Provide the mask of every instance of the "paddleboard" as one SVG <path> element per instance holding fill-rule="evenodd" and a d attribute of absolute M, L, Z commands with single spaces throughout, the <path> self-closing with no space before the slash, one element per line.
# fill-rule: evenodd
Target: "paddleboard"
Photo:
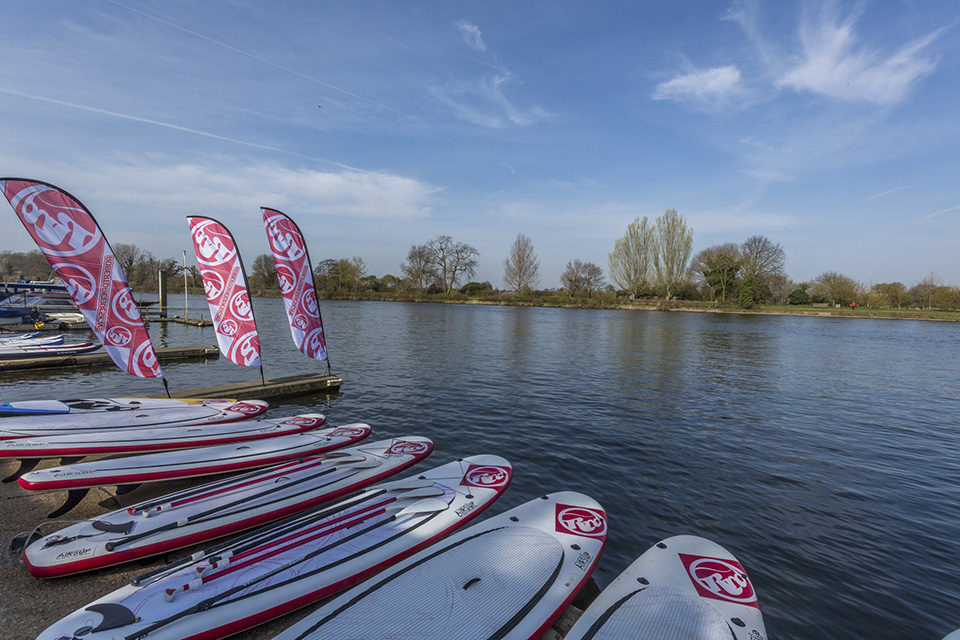
<path fill-rule="evenodd" d="M 115 429 L 107 432 L 55 435 L 38 438 L 19 438 L 0 441 L 0 458 L 30 459 L 34 458 L 81 457 L 95 455 L 120 454 L 132 454 L 183 449 L 277 437 L 306 431 L 324 426 L 326 417 L 318 413 L 308 413 L 289 417 L 272 419 L 263 418 L 208 425 L 175 426 L 152 429 Z"/>
<path fill-rule="evenodd" d="M 100 348 L 100 345 L 87 342 L 82 343 L 39 345 L 16 343 L 8 345 L 0 345 L 0 359 L 6 359 L 29 358 L 74 355 L 91 352 Z"/>
<path fill-rule="evenodd" d="M 346 425 L 245 443 L 209 446 L 175 452 L 162 452 L 70 464 L 31 471 L 20 477 L 17 482 L 23 488 L 30 491 L 72 490 L 114 485 L 128 485 L 217 474 L 258 468 L 328 451 L 353 444 L 367 437 L 372 432 L 368 424 L 354 423 Z"/>
<path fill-rule="evenodd" d="M 104 398 L 69 400 L 40 400 L 0 403 L 0 440 L 74 433 L 88 433 L 113 429 L 152 428 L 200 424 L 214 424 L 249 419 L 263 414 L 270 406 L 266 401 L 258 400 L 207 399 L 156 399 L 132 398 Z"/>
<path fill-rule="evenodd" d="M 424 459 L 433 450 L 433 444 L 428 438 L 410 436 L 379 441 L 316 455 L 166 495 L 69 526 L 28 544 L 22 557 L 30 573 L 41 578 L 56 577 L 122 563 L 210 540 L 269 522 L 335 499 L 391 476 Z"/>
<path fill-rule="evenodd" d="M 696 640 L 765 640 L 766 633 L 756 594 L 746 572 L 736 558 L 720 545 L 700 537 L 681 535 L 662 540 L 638 558 L 595 599 L 567 634 L 564 640 L 671 640 L 677 638 Z"/>
<path fill-rule="evenodd" d="M 33 334 L 21 334 L 21 337 L 0 336 L 0 347 L 4 347 L 26 345 L 46 345 L 63 344 L 66 338 L 62 335 L 57 335 L 45 336 Z"/>
<path fill-rule="evenodd" d="M 604 547 L 607 530 L 606 516 L 599 504 L 585 495 L 573 492 L 558 492 L 526 503 L 459 532 L 422 551 L 368 581 L 345 592 L 277 636 L 274 640 L 357 640 L 439 640 L 466 639 L 533 640 L 541 637 L 588 579 Z"/>
<path fill-rule="evenodd" d="M 81 638 L 85 640 L 193 640 L 222 638 L 316 601 L 365 578 L 445 536 L 482 512 L 506 489 L 512 473 L 508 462 L 499 456 L 485 455 L 455 461 L 412 477 L 369 487 L 361 492 L 331 505 L 317 508 L 251 532 L 176 563 L 134 578 L 129 584 L 60 620 L 38 635 L 38 640 Z M 417 592 L 406 592 L 404 600 L 412 602 L 421 598 Z M 360 632 L 351 638 L 366 637 Z"/>

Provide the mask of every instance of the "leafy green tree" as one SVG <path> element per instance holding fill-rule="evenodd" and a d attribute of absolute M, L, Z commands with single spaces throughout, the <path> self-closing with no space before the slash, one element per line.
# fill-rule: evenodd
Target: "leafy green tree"
<path fill-rule="evenodd" d="M 754 284 L 752 276 L 748 276 L 741 281 L 739 289 L 739 306 L 745 309 L 751 309 L 754 305 L 754 299 L 753 292 Z"/>
<path fill-rule="evenodd" d="M 459 291 L 461 294 L 472 295 L 478 295 L 487 292 L 494 291 L 491 282 L 470 282 L 460 288 Z"/>
<path fill-rule="evenodd" d="M 960 289 L 950 286 L 945 286 L 941 285 L 936 287 L 933 291 L 930 298 L 930 304 L 932 308 L 948 311 L 955 311 L 960 310 Z"/>
<path fill-rule="evenodd" d="M 737 244 L 730 243 L 709 247 L 697 253 L 692 259 L 690 270 L 698 281 L 709 290 L 712 297 L 723 305 L 733 298 L 736 294 L 738 285 L 738 276 L 743 260 L 740 248 Z"/>
<path fill-rule="evenodd" d="M 648 219 L 645 215 L 642 220 L 638 217 L 629 224 L 623 237 L 615 242 L 614 250 L 608 256 L 609 277 L 622 289 L 626 291 L 634 298 L 639 297 L 649 287 L 649 278 L 655 249 L 654 228 L 648 223 Z"/>
<path fill-rule="evenodd" d="M 885 283 L 874 284 L 871 289 L 871 293 L 875 293 L 880 297 L 877 306 L 895 306 L 899 309 L 905 304 L 909 302 L 910 298 L 908 291 L 902 283 L 897 282 Z"/>
<path fill-rule="evenodd" d="M 811 302 L 810 296 L 807 290 L 810 286 L 810 284 L 805 282 L 801 282 L 789 293 L 788 300 L 789 305 L 805 305 Z"/>
<path fill-rule="evenodd" d="M 858 296 L 862 295 L 863 289 L 860 283 L 847 276 L 834 271 L 822 273 L 815 278 L 812 287 L 812 296 L 829 302 L 833 304 L 839 304 L 845 306 L 856 300 Z"/>
<path fill-rule="evenodd" d="M 659 286 L 665 298 L 669 300 L 680 285 L 684 278 L 692 249 L 692 229 L 688 227 L 684 218 L 674 209 L 669 209 L 656 219 L 654 264 Z"/>

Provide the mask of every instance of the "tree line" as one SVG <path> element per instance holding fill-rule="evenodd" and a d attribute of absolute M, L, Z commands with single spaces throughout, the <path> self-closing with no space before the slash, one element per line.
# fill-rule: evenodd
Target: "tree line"
<path fill-rule="evenodd" d="M 615 296 L 624 300 L 694 300 L 711 302 L 721 307 L 749 309 L 760 304 L 827 305 L 960 310 L 960 288 L 946 284 L 933 272 L 910 288 L 899 282 L 866 285 L 836 271 L 825 271 L 809 282 L 793 282 L 785 272 L 786 255 L 781 245 L 762 235 L 754 235 L 739 243 L 731 242 L 710 246 L 692 255 L 693 230 L 675 209 L 669 209 L 652 221 L 647 216 L 634 218 L 608 254 L 606 277 L 601 265 L 577 258 L 568 261 L 556 288 L 538 289 L 541 280 L 540 263 L 531 238 L 519 232 L 502 264 L 504 291 L 515 296 L 565 295 L 571 297 Z M 411 245 L 397 275 L 372 276 L 361 257 L 323 259 L 314 266 L 314 277 L 320 296 L 354 296 L 367 293 L 430 296 L 503 294 L 489 282 L 473 282 L 481 257 L 477 249 L 448 235 L 439 235 L 421 244 Z M 132 244 L 116 244 L 112 248 L 132 287 L 139 291 L 157 290 L 158 273 L 165 274 L 171 291 L 183 290 L 184 266 L 175 258 L 160 259 Z M 46 279 L 53 276 L 44 256 L 37 250 L 28 252 L 0 251 L 0 276 L 4 279 Z M 272 256 L 260 253 L 248 267 L 248 281 L 253 295 L 276 294 L 279 288 Z M 185 269 L 188 288 L 203 287 L 198 268 L 190 265 Z"/>

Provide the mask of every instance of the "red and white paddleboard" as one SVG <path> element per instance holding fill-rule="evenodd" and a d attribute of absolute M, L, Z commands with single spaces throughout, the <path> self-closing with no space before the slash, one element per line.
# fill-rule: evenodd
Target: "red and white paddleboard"
<path fill-rule="evenodd" d="M 662 540 L 638 558 L 597 597 L 567 634 L 564 640 L 671 640 L 677 638 L 749 640 L 765 640 L 766 633 L 756 594 L 746 572 L 734 556 L 718 544 L 697 536 L 681 535 Z"/>
<path fill-rule="evenodd" d="M 206 399 L 155 399 L 131 397 L 127 398 L 100 398 L 58 401 L 54 400 L 20 401 L 0 404 L 0 440 L 74 433 L 83 434 L 114 429 L 153 428 L 199 424 L 213 424 L 254 418 L 264 413 L 270 407 L 267 402 L 260 400 Z"/>
<path fill-rule="evenodd" d="M 607 531 L 606 517 L 599 503 L 577 492 L 560 492 L 538 498 L 463 530 L 443 540 L 334 598 L 274 639 L 279 640 L 446 640 L 453 638 L 496 638 L 500 640 L 534 640 L 540 638 L 588 579 L 604 547 Z M 69 638 L 69 631 L 62 627 L 58 630 Z"/>
<path fill-rule="evenodd" d="M 23 558 L 30 573 L 41 578 L 57 577 L 117 564 L 204 542 L 282 518 L 338 498 L 393 475 L 426 458 L 434 447 L 428 438 L 409 436 L 365 444 L 304 458 L 166 495 L 72 525 L 27 544 Z"/>
<path fill-rule="evenodd" d="M 130 583 L 58 621 L 40 634 L 38 640 L 81 638 L 88 640 L 211 640 L 234 634 L 314 602 L 354 584 L 426 547 L 468 522 L 500 496 L 509 483 L 512 471 L 508 462 L 496 455 L 475 456 L 449 463 L 414 476 L 371 487 L 331 505 L 320 507 L 253 531 L 176 563 L 134 578 Z M 384 627 L 392 623 L 401 626 L 417 614 L 401 607 L 402 601 L 415 606 L 425 596 L 417 591 L 406 591 L 390 608 L 373 612 L 372 617 L 381 619 Z M 439 609 L 457 598 L 451 593 L 433 603 Z M 520 558 L 511 565 L 522 574 L 527 571 Z M 479 569 L 485 567 L 481 556 L 474 565 Z M 359 630 L 350 638 L 368 638 Z M 474 637 L 461 634 L 443 638 Z M 568 578 L 565 564 L 561 580 Z M 486 584 L 474 593 L 487 591 Z"/>
<path fill-rule="evenodd" d="M 52 435 L 40 438 L 22 438 L 0 441 L 0 459 L 9 458 L 20 459 L 39 458 L 78 457 L 114 454 L 132 454 L 183 449 L 264 439 L 303 432 L 318 428 L 325 424 L 326 417 L 318 413 L 308 413 L 284 418 L 269 419 L 265 418 L 207 425 L 170 426 L 162 428 L 116 429 L 110 431 L 81 434 Z"/>
<path fill-rule="evenodd" d="M 245 443 L 202 447 L 174 452 L 162 452 L 111 459 L 97 460 L 30 471 L 19 478 L 18 483 L 23 489 L 35 491 L 72 490 L 114 485 L 126 485 L 210 475 L 258 468 L 329 451 L 353 444 L 367 437 L 372 430 L 367 424 L 354 423 L 346 425 Z"/>
<path fill-rule="evenodd" d="M 60 344 L 34 344 L 22 343 L 0 344 L 0 359 L 10 359 L 76 355 L 91 352 L 101 348 L 101 345 L 88 342 Z"/>

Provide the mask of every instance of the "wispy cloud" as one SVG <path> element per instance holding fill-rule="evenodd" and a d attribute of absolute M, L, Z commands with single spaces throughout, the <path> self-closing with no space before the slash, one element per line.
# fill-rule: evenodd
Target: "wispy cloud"
<path fill-rule="evenodd" d="M 459 31 L 464 41 L 468 46 L 477 51 L 482 52 L 486 52 L 486 45 L 482 37 L 480 29 L 476 26 L 464 20 L 460 20 L 454 25 Z"/>
<path fill-rule="evenodd" d="M 827 3 L 817 12 L 807 12 L 801 22 L 800 37 L 803 50 L 798 62 L 778 80 L 778 86 L 826 95 L 836 99 L 881 104 L 893 104 L 903 100 L 915 83 L 933 72 L 937 62 L 921 54 L 940 34 L 941 30 L 903 45 L 892 53 L 885 53 L 862 42 L 855 29 L 862 12 L 859 7 L 844 17 L 834 3 Z"/>
<path fill-rule="evenodd" d="M 912 188 L 911 186 L 903 186 L 892 189 L 886 190 L 863 199 L 856 204 L 862 204 L 876 199 L 881 198 L 896 192 L 907 189 Z"/>
<path fill-rule="evenodd" d="M 930 219 L 948 213 L 955 211 L 960 210 L 960 205 L 941 210 L 927 215 L 922 217 L 921 219 L 924 220 Z"/>
<path fill-rule="evenodd" d="M 475 24 L 462 20 L 454 24 L 464 42 L 472 51 L 483 54 L 480 61 L 488 71 L 473 80 L 460 79 L 456 82 L 431 85 L 428 89 L 433 96 L 451 108 L 458 117 L 471 123 L 490 128 L 504 128 L 510 125 L 528 126 L 552 118 L 553 114 L 538 106 L 524 108 L 516 106 L 506 93 L 507 86 L 519 84 L 513 73 L 502 64 L 496 52 L 490 50 L 483 39 L 481 31 Z"/>
<path fill-rule="evenodd" d="M 0 93 L 44 103 L 67 107 L 87 112 L 178 131 L 185 133 L 232 143 L 243 146 L 286 154 L 306 159 L 315 160 L 351 171 L 361 172 L 361 170 L 342 163 L 313 156 L 303 154 L 272 146 L 259 144 L 188 127 L 138 116 L 98 108 L 62 100 L 22 92 L 8 89 L 0 88 Z"/>
<path fill-rule="evenodd" d="M 727 102 L 731 98 L 744 92 L 739 69 L 732 65 L 702 70 L 697 70 L 677 77 L 657 85 L 652 95 L 653 99 L 658 100 L 691 101 L 708 106 L 717 106 Z"/>

